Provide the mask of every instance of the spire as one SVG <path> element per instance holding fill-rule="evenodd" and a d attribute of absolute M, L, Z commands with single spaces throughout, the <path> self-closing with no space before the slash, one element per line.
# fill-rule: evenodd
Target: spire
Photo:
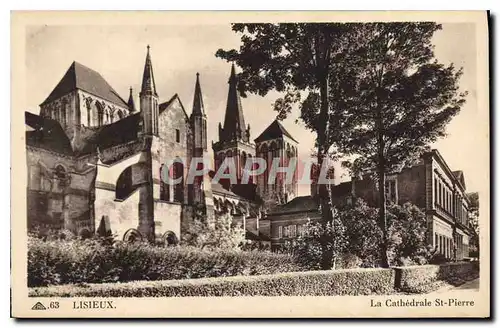
<path fill-rule="evenodd" d="M 149 50 L 150 50 L 150 46 L 148 44 L 147 49 L 147 53 L 144 70 L 141 90 L 141 94 L 151 94 L 155 96 L 157 96 L 152 65 L 151 58 Z"/>
<path fill-rule="evenodd" d="M 129 98 L 127 103 L 129 108 L 130 113 L 135 112 L 136 108 L 135 109 L 135 104 L 133 94 L 133 90 L 131 86 L 130 89 L 130 93 Z"/>
<path fill-rule="evenodd" d="M 199 80 L 199 73 L 196 73 L 196 80 L 194 96 L 193 105 L 192 115 L 196 115 L 203 116 L 205 115 L 204 108 L 203 98 L 202 95 L 201 88 Z"/>
<path fill-rule="evenodd" d="M 231 68 L 231 74 L 228 82 L 229 86 L 226 110 L 224 124 L 224 134 L 227 140 L 232 140 L 236 139 L 241 140 L 248 142 L 249 138 L 245 130 L 246 126 L 243 114 L 240 97 L 237 88 L 237 80 L 234 62 Z"/>

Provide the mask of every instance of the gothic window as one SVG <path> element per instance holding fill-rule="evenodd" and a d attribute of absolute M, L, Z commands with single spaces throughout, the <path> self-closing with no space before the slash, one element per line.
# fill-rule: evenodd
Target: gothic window
<path fill-rule="evenodd" d="M 176 183 L 173 187 L 174 187 L 174 201 L 177 202 L 183 202 L 184 200 L 184 179 L 183 177 L 184 165 L 179 159 L 173 163 L 173 179 L 176 180 L 180 178 L 180 183 Z"/>
<path fill-rule="evenodd" d="M 66 114 L 67 116 L 66 110 L 67 102 L 65 99 L 62 103 L 61 110 L 61 123 L 62 125 L 66 125 Z"/>
<path fill-rule="evenodd" d="M 132 168 L 133 167 L 129 166 L 121 173 L 117 180 L 116 187 L 115 195 L 116 199 L 121 199 L 121 200 L 125 199 L 134 191 L 133 187 L 132 176 Z"/>
<path fill-rule="evenodd" d="M 117 120 L 119 120 L 123 118 L 124 116 L 123 112 L 121 110 L 117 110 Z"/>
<path fill-rule="evenodd" d="M 166 172 L 162 171 L 168 168 L 164 164 L 160 169 L 160 200 L 169 201 L 170 199 L 170 188 L 169 190 L 170 185 L 166 183 L 166 174 L 168 177 L 168 172 Z"/>
<path fill-rule="evenodd" d="M 96 100 L 97 116 L 97 124 L 98 126 L 102 126 L 104 123 L 104 109 L 102 105 L 98 102 Z"/>

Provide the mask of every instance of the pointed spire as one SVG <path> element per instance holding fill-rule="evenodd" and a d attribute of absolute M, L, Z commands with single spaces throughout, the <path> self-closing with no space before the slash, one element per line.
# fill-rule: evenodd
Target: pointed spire
<path fill-rule="evenodd" d="M 240 97 L 239 93 L 237 89 L 237 80 L 234 62 L 231 68 L 231 74 L 228 82 L 229 86 L 226 110 L 224 124 L 224 132 L 226 140 L 232 140 L 236 139 L 241 140 L 248 142 L 249 138 L 245 130 L 246 126 L 243 114 Z"/>
<path fill-rule="evenodd" d="M 150 53 L 150 47 L 148 44 L 147 49 L 147 53 L 144 70 L 141 90 L 141 94 L 153 94 L 151 95 L 157 96 L 152 65 Z"/>
<path fill-rule="evenodd" d="M 199 78 L 200 73 L 196 73 L 196 80 L 194 96 L 193 105 L 192 115 L 193 115 L 205 116 L 203 99 L 201 89 Z"/>
<path fill-rule="evenodd" d="M 135 112 L 136 108 L 135 109 L 135 104 L 133 94 L 133 90 L 131 86 L 130 88 L 130 92 L 128 102 L 127 102 L 129 109 L 130 113 Z"/>

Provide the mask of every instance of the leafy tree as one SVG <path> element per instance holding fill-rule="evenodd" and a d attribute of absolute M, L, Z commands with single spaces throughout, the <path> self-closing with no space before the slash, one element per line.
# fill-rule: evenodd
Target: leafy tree
<path fill-rule="evenodd" d="M 195 216 L 195 217 L 186 228 L 182 242 L 183 243 L 192 246 L 198 247 L 202 249 L 206 248 L 211 249 L 239 249 L 245 239 L 245 232 L 240 226 L 233 223 L 233 219 L 231 215 L 227 213 L 216 215 L 213 219 L 201 216 Z"/>
<path fill-rule="evenodd" d="M 318 270 L 324 268 L 324 257 L 325 249 L 330 255 L 331 263 L 329 263 L 329 268 L 337 269 L 337 264 L 348 247 L 348 242 L 345 237 L 346 228 L 341 220 L 338 212 L 334 210 L 333 220 L 324 225 L 319 222 L 308 221 L 304 228 L 304 233 L 285 247 L 292 251 L 300 263 L 311 270 Z"/>
<path fill-rule="evenodd" d="M 469 220 L 469 225 L 473 232 L 470 242 L 470 248 L 469 250 L 470 256 L 477 257 L 479 256 L 479 249 L 480 245 L 479 240 L 479 194 L 476 192 L 468 194 L 469 198 L 471 202 L 471 214 Z"/>
<path fill-rule="evenodd" d="M 380 254 L 379 247 L 382 237 L 382 233 L 378 223 L 378 216 L 377 209 L 372 207 L 368 206 L 366 202 L 359 198 L 355 201 L 353 205 L 348 205 L 339 209 L 340 219 L 346 228 L 346 238 L 349 245 L 348 252 L 360 258 L 362 262 L 361 265 L 364 267 L 378 267 Z"/>
<path fill-rule="evenodd" d="M 354 97 L 354 81 L 350 79 L 351 71 L 349 56 L 353 51 L 350 36 L 358 32 L 352 24 L 300 23 L 292 23 L 266 24 L 232 24 L 232 30 L 241 34 L 241 45 L 239 51 L 218 49 L 216 56 L 236 63 L 244 70 L 238 74 L 239 89 L 243 96 L 248 92 L 264 96 L 270 91 L 274 90 L 284 95 L 273 104 L 279 119 L 285 118 L 292 111 L 292 105 L 298 103 L 301 111 L 300 117 L 307 128 L 316 133 L 316 146 L 318 163 L 321 168 L 326 158 L 336 158 L 335 148 L 353 122 L 349 113 L 353 108 L 350 99 Z M 323 229 L 334 221 L 327 185 L 319 184 L 318 192 Z M 329 269 L 332 261 L 331 254 L 327 249 L 323 249 L 322 269 Z"/>
<path fill-rule="evenodd" d="M 426 234 L 427 232 L 427 222 L 425 214 L 416 206 L 410 203 L 406 203 L 402 205 L 392 204 L 388 206 L 388 221 L 389 239 L 388 252 L 390 263 L 400 265 L 405 258 L 416 264 L 425 264 L 431 258 L 431 246 L 427 244 Z"/>
<path fill-rule="evenodd" d="M 403 23 L 372 23 L 358 25 L 361 37 L 354 35 L 351 41 L 357 44 L 356 54 L 350 57 L 352 66 L 356 68 L 350 79 L 356 81 L 355 91 L 356 99 L 350 101 L 355 103 L 357 124 L 343 148 L 345 153 L 359 156 L 350 168 L 354 171 L 368 170 L 374 173 L 378 184 L 379 221 L 383 234 L 383 240 L 381 244 L 381 266 L 388 267 L 387 253 L 389 241 L 385 189 L 386 174 L 396 172 L 406 165 L 411 165 L 428 149 L 428 145 L 445 135 L 445 127 L 464 105 L 466 93 L 459 93 L 459 79 L 463 70 L 458 70 L 451 64 L 447 66 L 437 62 L 434 56 L 433 46 L 431 42 L 433 34 L 442 26 L 431 22 L 415 23 L 405 22 Z"/>

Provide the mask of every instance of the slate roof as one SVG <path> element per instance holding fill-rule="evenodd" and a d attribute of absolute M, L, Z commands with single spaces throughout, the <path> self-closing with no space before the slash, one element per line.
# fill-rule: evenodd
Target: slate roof
<path fill-rule="evenodd" d="M 274 120 L 254 141 L 257 142 L 279 138 L 283 136 L 283 135 L 286 136 L 294 141 L 298 143 L 296 139 L 291 136 L 291 135 L 283 126 L 278 120 Z"/>
<path fill-rule="evenodd" d="M 138 133 L 141 128 L 141 117 L 140 113 L 135 113 L 116 122 L 105 126 L 101 130 L 98 139 L 98 143 L 100 148 L 107 148 L 115 146 L 120 144 L 124 144 L 137 139 Z"/>
<path fill-rule="evenodd" d="M 49 103 L 77 89 L 87 92 L 122 107 L 128 108 L 128 103 L 119 96 L 119 95 L 98 72 L 91 69 L 75 61 L 74 61 L 66 72 L 65 74 L 53 90 L 41 105 Z"/>
<path fill-rule="evenodd" d="M 269 216 L 271 216 L 274 214 L 280 214 L 293 212 L 318 210 L 318 205 L 317 201 L 311 196 L 300 196 L 296 197 L 286 204 L 280 205 L 273 209 Z"/>
<path fill-rule="evenodd" d="M 27 130 L 26 133 L 26 144 L 32 146 L 56 152 L 62 154 L 69 155 L 73 153 L 72 147 L 69 139 L 59 123 L 56 121 L 49 118 L 44 118 L 38 115 L 29 112 L 25 112 L 25 122 Z"/>

